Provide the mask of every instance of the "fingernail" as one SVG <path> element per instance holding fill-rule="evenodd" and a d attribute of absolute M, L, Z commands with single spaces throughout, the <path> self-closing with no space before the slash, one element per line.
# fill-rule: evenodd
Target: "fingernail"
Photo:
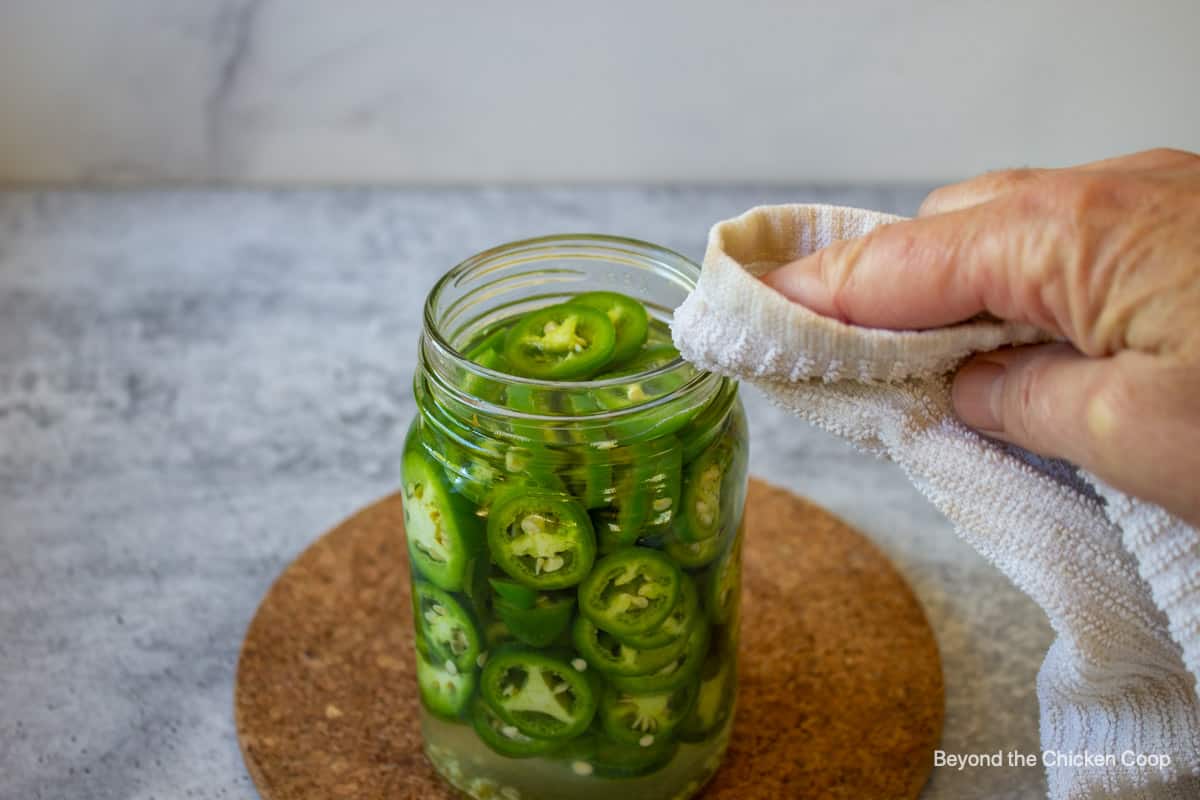
<path fill-rule="evenodd" d="M 1004 381 L 1006 370 L 1002 365 L 992 362 L 983 361 L 970 364 L 959 371 L 953 383 L 952 394 L 953 405 L 958 416 L 968 426 L 984 431 L 999 432 L 1003 431 L 1000 411 L 1002 404 Z"/>

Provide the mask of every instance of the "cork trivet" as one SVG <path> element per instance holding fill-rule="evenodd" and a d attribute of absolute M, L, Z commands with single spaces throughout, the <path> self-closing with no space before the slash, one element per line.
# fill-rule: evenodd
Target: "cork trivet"
<path fill-rule="evenodd" d="M 702 795 L 707 800 L 782 800 L 788 798 L 909 798 L 917 796 L 928 775 L 943 721 L 943 682 L 935 639 L 911 590 L 879 550 L 853 528 L 812 503 L 754 479 L 747 502 L 739 704 L 727 760 Z M 326 798 L 453 798 L 422 754 L 413 664 L 409 590 L 400 496 L 392 496 L 366 508 L 320 538 L 284 571 L 266 596 L 248 630 L 238 665 L 235 710 L 240 744 L 249 771 L 264 800 L 316 800 Z"/>

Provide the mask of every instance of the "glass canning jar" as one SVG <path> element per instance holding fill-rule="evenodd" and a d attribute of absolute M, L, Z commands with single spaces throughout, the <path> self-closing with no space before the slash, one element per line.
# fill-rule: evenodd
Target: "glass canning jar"
<path fill-rule="evenodd" d="M 506 244 L 475 256 L 447 272 L 427 298 L 414 387 L 418 410 L 403 447 L 403 502 L 412 582 L 417 674 L 426 751 L 441 776 L 472 798 L 608 800 L 617 790 L 628 800 L 690 798 L 713 773 L 727 745 L 735 701 L 742 528 L 748 449 L 745 419 L 734 382 L 682 362 L 670 346 L 666 321 L 697 280 L 700 268 L 680 255 L 644 242 L 607 236 L 565 235 Z M 592 290 L 619 291 L 643 303 L 651 316 L 649 343 L 669 357 L 643 371 L 603 380 L 549 383 L 499 373 L 468 360 L 462 353 L 497 323 Z"/>

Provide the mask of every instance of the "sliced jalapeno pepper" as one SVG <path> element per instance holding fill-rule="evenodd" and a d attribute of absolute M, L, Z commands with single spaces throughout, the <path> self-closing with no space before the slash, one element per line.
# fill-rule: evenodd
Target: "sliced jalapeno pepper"
<path fill-rule="evenodd" d="M 615 331 L 615 344 L 610 357 L 610 364 L 615 365 L 633 357 L 639 353 L 646 341 L 648 333 L 649 318 L 645 307 L 634 299 L 620 293 L 605 291 L 595 291 L 578 295 L 571 300 L 571 304 L 581 304 L 595 309 L 604 313 L 612 324 Z"/>
<path fill-rule="evenodd" d="M 515 374 L 526 377 L 549 380 L 582 379 L 599 372 L 610 360 L 616 341 L 615 327 L 604 313 L 588 306 L 566 303 L 535 310 L 521 317 L 514 323 L 505 340 L 504 355 Z"/>
<path fill-rule="evenodd" d="M 467 432 L 443 429 L 441 424 L 425 426 L 424 431 L 429 438 L 429 457 L 442 465 L 453 491 L 465 497 L 474 504 L 482 504 L 493 483 L 503 475 L 499 465 L 503 460 L 502 451 L 493 441 L 482 439 L 466 440 Z"/>
<path fill-rule="evenodd" d="M 559 589 L 575 585 L 588 574 L 595 556 L 595 534 L 585 509 L 569 495 L 538 489 L 521 492 L 510 492 L 500 496 L 488 515 L 487 538 L 493 561 L 513 579 L 531 588 L 543 590 Z"/>
<path fill-rule="evenodd" d="M 674 730 L 690 712 L 696 695 L 696 684 L 687 682 L 677 688 L 661 692 L 633 693 L 609 685 L 600 700 L 599 715 L 605 732 L 616 742 L 647 747 L 672 736 Z"/>
<path fill-rule="evenodd" d="M 575 604 L 575 598 L 570 596 L 555 596 L 543 594 L 536 596 L 533 604 L 525 608 L 498 595 L 494 598 L 493 607 L 497 617 L 501 619 L 516 638 L 526 644 L 536 647 L 545 647 L 560 637 L 570 624 Z"/>
<path fill-rule="evenodd" d="M 560 413 L 560 399 L 554 393 L 529 384 L 511 384 L 505 391 L 505 402 L 508 407 L 524 414 L 555 415 Z M 571 434 L 565 427 L 543 422 L 524 422 L 518 429 L 522 435 L 539 438 L 551 444 L 565 444 L 571 442 Z M 535 457 L 546 453 L 534 453 Z"/>
<path fill-rule="evenodd" d="M 535 444 L 508 447 L 504 452 L 503 467 L 508 476 L 494 486 L 496 496 L 507 487 L 505 481 L 510 484 L 538 487 L 551 490 L 565 492 L 566 487 L 563 481 L 554 470 L 556 460 L 548 448 Z"/>
<path fill-rule="evenodd" d="M 451 477 L 451 485 L 454 490 L 474 503 L 481 504 L 485 502 L 489 490 L 498 477 L 500 472 L 494 465 L 478 457 L 466 457 L 456 468 Z"/>
<path fill-rule="evenodd" d="M 620 369 L 598 375 L 597 379 L 628 377 L 628 382 L 595 389 L 596 404 L 603 409 L 623 410 L 661 398 L 677 390 L 695 375 L 695 371 L 671 370 L 665 374 L 647 378 L 636 377 L 643 372 L 653 370 L 671 363 L 680 356 L 673 346 L 667 345 L 649 345 L 633 360 Z M 647 441 L 673 434 L 692 422 L 706 407 L 687 398 L 674 398 L 645 409 L 632 412 L 610 423 L 610 435 L 618 440 Z"/>
<path fill-rule="evenodd" d="M 673 439 L 664 439 L 654 445 L 636 444 L 628 448 L 627 462 L 616 467 L 617 481 L 611 492 L 612 508 L 597 512 L 597 526 L 602 542 L 609 551 L 621 545 L 633 544 L 639 537 L 670 524 L 680 501 L 681 453 Z"/>
<path fill-rule="evenodd" d="M 481 648 L 479 633 L 466 608 L 452 595 L 424 581 L 417 581 L 413 587 L 413 607 L 419 633 L 427 644 L 430 657 L 454 665 L 460 673 L 473 669 Z"/>
<path fill-rule="evenodd" d="M 721 402 L 712 402 L 698 413 L 677 435 L 682 445 L 682 459 L 685 464 L 690 464 L 712 445 L 720 437 L 727 434 L 728 429 L 726 424 L 722 424 L 717 415 L 724 406 Z"/>
<path fill-rule="evenodd" d="M 510 325 L 502 324 L 467 346 L 465 354 L 468 359 L 479 363 L 478 358 L 489 353 L 501 354 L 503 349 Z M 485 366 L 492 366 L 489 364 L 481 364 Z"/>
<path fill-rule="evenodd" d="M 642 648 L 652 648 L 661 647 L 686 637 L 699 617 L 700 610 L 698 593 L 694 580 L 684 573 L 681 577 L 679 598 L 669 615 L 659 626 L 644 633 L 626 636 L 624 640 L 635 647 Z"/>
<path fill-rule="evenodd" d="M 588 509 L 602 508 L 611 501 L 614 491 L 612 475 L 613 471 L 607 455 L 589 449 L 583 452 L 580 464 L 571 469 L 570 478 L 573 492 Z"/>
<path fill-rule="evenodd" d="M 741 539 L 740 536 L 733 547 L 718 561 L 711 568 L 705 579 L 705 603 L 710 619 L 716 624 L 725 624 L 731 620 L 740 600 L 741 574 Z"/>
<path fill-rule="evenodd" d="M 541 652 L 512 646 L 504 646 L 491 655 L 485 664 L 480 681 L 482 696 L 501 719 L 527 736 L 543 739 L 562 740 L 578 735 L 588 728 L 596 709 L 597 701 L 591 680 L 566 661 Z"/>
<path fill-rule="evenodd" d="M 500 578 L 490 578 L 489 582 L 498 598 L 502 599 L 519 608 L 524 609 L 533 608 L 538 598 L 538 593 L 533 589 L 511 580 Z"/>
<path fill-rule="evenodd" d="M 481 698 L 476 698 L 472 705 L 472 725 L 479 738 L 491 749 L 501 755 L 511 758 L 526 758 L 545 754 L 560 746 L 560 742 L 527 736 L 514 726 L 506 722 Z"/>
<path fill-rule="evenodd" d="M 677 641 L 658 648 L 638 648 L 624 643 L 583 616 L 578 616 L 572 628 L 573 643 L 577 652 L 594 668 L 609 675 L 643 675 L 659 670 L 671 663 L 686 646 L 686 637 L 680 637 Z"/>
<path fill-rule="evenodd" d="M 669 373 L 644 380 L 631 380 L 626 383 L 596 389 L 595 393 L 598 404 L 602 407 L 611 410 L 625 409 L 670 393 L 684 384 L 689 377 L 675 372 Z M 641 425 L 645 427 L 656 427 L 661 421 L 653 416 L 656 412 L 648 409 L 644 414 L 634 418 L 631 424 Z M 624 369 L 616 373 L 606 373 L 598 377 L 602 379 L 616 377 L 623 377 Z M 654 368 L 655 361 L 649 361 L 646 369 Z"/>
<path fill-rule="evenodd" d="M 630 360 L 625 363 L 598 376 L 597 379 L 603 379 L 635 375 L 657 369 L 672 363 L 681 357 L 678 351 L 672 344 L 662 343 L 657 344 L 647 343 L 647 345 Z"/>
<path fill-rule="evenodd" d="M 410 443 L 403 458 L 403 478 L 405 530 L 410 558 L 419 573 L 436 586 L 447 591 L 460 591 L 470 580 L 472 571 L 480 566 L 482 537 L 480 530 L 482 522 L 463 498 L 451 491 L 441 467 L 423 452 L 419 444 Z"/>
<path fill-rule="evenodd" d="M 566 469 L 565 477 L 571 491 L 589 510 L 609 504 L 613 493 L 613 472 L 611 464 L 611 438 L 609 433 L 602 425 L 575 425 L 568 437 L 577 445 L 584 445 L 575 449 L 574 460 Z M 574 393 L 568 395 L 567 405 L 575 415 L 584 415 L 600 410 L 592 394 Z"/>
<path fill-rule="evenodd" d="M 509 367 L 503 355 L 503 344 L 507 334 L 507 327 L 500 327 L 469 347 L 465 353 L 466 359 L 480 366 L 502 373 L 509 372 Z M 502 391 L 502 383 L 465 371 L 466 377 L 462 384 L 464 391 L 471 395 L 493 402 L 499 401 Z"/>
<path fill-rule="evenodd" d="M 721 529 L 724 493 L 723 486 L 732 462 L 732 452 L 721 442 L 707 450 L 685 468 L 684 475 L 682 524 L 676 527 L 676 534 L 686 541 L 698 541 L 715 536 Z"/>
<path fill-rule="evenodd" d="M 524 413 L 541 415 L 554 414 L 557 410 L 549 393 L 532 385 L 515 383 L 506 387 L 506 403 L 508 407 Z"/>
<path fill-rule="evenodd" d="M 734 701 L 734 662 L 732 656 L 727 656 L 715 651 L 705 662 L 700 673 L 700 682 L 696 701 L 690 714 L 677 729 L 677 736 L 685 742 L 698 742 L 704 740 L 724 726 L 733 713 Z"/>
<path fill-rule="evenodd" d="M 575 461 L 566 468 L 566 482 L 573 493 L 587 509 L 598 509 L 611 503 L 613 492 L 612 467 L 612 455 L 609 451 L 587 446 L 577 450 Z M 584 441 L 599 438 L 604 432 L 589 431 L 583 434 Z"/>
<path fill-rule="evenodd" d="M 514 642 L 515 638 L 504 622 L 497 619 L 488 623 L 484 630 L 484 640 L 488 648 L 495 648 L 505 644 Z M 486 661 L 486 653 L 476 663 L 482 665 L 481 662 Z"/>
<path fill-rule="evenodd" d="M 581 612 L 595 624 L 619 637 L 646 633 L 662 623 L 669 615 L 679 597 L 682 576 L 678 567 L 660 552 L 645 547 L 629 547 L 606 556 L 598 562 L 579 586 L 579 605 Z"/>
<path fill-rule="evenodd" d="M 723 534 L 694 542 L 683 540 L 673 533 L 666 541 L 664 547 L 666 553 L 682 567 L 686 569 L 698 569 L 710 563 L 722 553 L 727 543 L 728 537 Z"/>
<path fill-rule="evenodd" d="M 685 646 L 680 654 L 667 664 L 651 673 L 637 676 L 611 676 L 610 681 L 615 688 L 634 693 L 661 692 L 672 690 L 693 679 L 700 669 L 709 649 L 710 633 L 709 626 L 702 620 L 696 620 L 685 640 Z"/>
<path fill-rule="evenodd" d="M 655 772 L 668 764 L 678 750 L 678 743 L 673 740 L 665 739 L 648 747 L 616 743 L 599 732 L 588 732 L 565 745 L 559 758 L 568 763 L 576 774 L 597 776 L 603 778 L 629 778 L 642 776 Z"/>
<path fill-rule="evenodd" d="M 475 673 L 473 669 L 468 671 L 459 671 L 452 661 L 439 662 L 436 656 L 431 653 L 428 645 L 418 636 L 416 650 L 416 674 L 420 698 L 423 704 L 431 713 L 444 718 L 452 718 L 460 715 L 470 699 L 475 686 Z"/>

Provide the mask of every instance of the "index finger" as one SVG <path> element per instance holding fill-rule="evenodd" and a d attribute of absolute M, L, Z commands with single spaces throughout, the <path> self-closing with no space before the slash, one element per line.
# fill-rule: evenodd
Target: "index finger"
<path fill-rule="evenodd" d="M 1033 324 L 1055 334 L 1066 335 L 1042 295 L 1023 272 L 1028 265 L 1052 265 L 1062 262 L 1059 240 L 1046 230 L 1046 215 L 1033 214 L 1030 205 L 1005 198 L 952 212 L 886 225 L 858 239 L 835 242 L 811 255 L 764 274 L 763 281 L 780 293 L 820 314 L 861 326 L 899 330 L 926 329 L 964 321 L 985 311 L 1008 320 Z"/>
<path fill-rule="evenodd" d="M 1158 148 L 1063 168 L 1046 169 L 1022 168 L 989 172 L 964 181 L 940 187 L 932 191 L 923 201 L 917 216 L 925 216 L 957 210 L 985 202 L 1005 193 L 1028 187 L 1035 182 L 1052 176 L 1072 173 L 1105 171 L 1126 172 L 1167 168 L 1193 163 L 1197 155 L 1185 151 L 1167 148 Z"/>

